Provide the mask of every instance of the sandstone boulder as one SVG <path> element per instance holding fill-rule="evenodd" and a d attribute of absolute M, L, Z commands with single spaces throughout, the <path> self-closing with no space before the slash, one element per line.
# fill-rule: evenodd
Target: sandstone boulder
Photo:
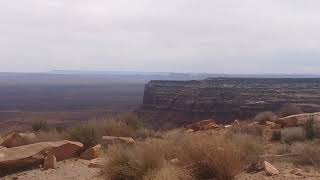
<path fill-rule="evenodd" d="M 80 155 L 80 159 L 90 160 L 95 159 L 101 157 L 103 152 L 102 153 L 102 148 L 100 144 L 97 145 L 93 147 L 88 149 Z"/>
<path fill-rule="evenodd" d="M 45 156 L 43 168 L 45 170 L 52 169 L 56 169 L 56 161 L 57 161 L 55 156 L 53 154 L 49 153 L 47 156 L 46 158 Z"/>
<path fill-rule="evenodd" d="M 102 139 L 102 144 L 108 146 L 108 145 L 117 144 L 129 145 L 131 146 L 136 144 L 135 140 L 133 138 L 125 137 L 121 137 L 107 136 L 103 136 Z"/>
<path fill-rule="evenodd" d="M 1 146 L 3 146 L 9 148 L 16 147 L 24 145 L 31 144 L 35 142 L 37 137 L 36 136 L 34 133 L 12 133 L 7 136 L 6 136 L 1 144 Z"/>
<path fill-rule="evenodd" d="M 191 124 L 187 126 L 186 125 L 186 129 L 191 129 L 195 131 L 207 130 L 219 128 L 221 127 L 217 124 L 215 122 L 213 119 L 207 119 L 209 120 L 204 120 Z"/>
<path fill-rule="evenodd" d="M 56 142 L 44 142 L 32 144 L 11 148 L 6 148 L 0 149 L 0 169 L 6 171 L 11 170 L 15 170 L 21 168 L 29 168 L 34 166 L 38 166 L 43 163 L 47 151 L 56 157 L 57 161 L 59 161 L 71 158 L 78 157 L 79 153 L 83 147 L 83 143 L 68 141 L 58 141 Z"/>
<path fill-rule="evenodd" d="M 192 129 L 188 129 L 184 132 L 189 133 L 191 133 L 196 132 Z"/>
<path fill-rule="evenodd" d="M 311 119 L 313 119 L 316 124 L 320 124 L 320 112 L 316 112 L 318 113 L 307 113 L 295 115 L 290 116 L 282 118 L 280 118 L 274 122 L 281 125 L 283 127 L 289 127 L 302 126 Z"/>
<path fill-rule="evenodd" d="M 99 158 L 91 160 L 88 166 L 90 168 L 103 168 L 105 163 L 105 160 L 102 158 Z"/>
<path fill-rule="evenodd" d="M 267 176 L 272 176 L 280 174 L 279 170 L 278 170 L 268 162 L 266 161 L 264 161 L 264 169 L 266 173 Z"/>

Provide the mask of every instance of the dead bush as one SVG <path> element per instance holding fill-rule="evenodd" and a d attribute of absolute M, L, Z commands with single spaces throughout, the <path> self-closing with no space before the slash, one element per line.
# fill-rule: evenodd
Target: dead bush
<path fill-rule="evenodd" d="M 293 145 L 292 150 L 294 153 L 301 154 L 300 163 L 308 164 L 311 165 L 319 167 L 320 165 L 320 144 L 318 143 L 312 142 L 309 142 L 305 143 L 298 143 Z"/>
<path fill-rule="evenodd" d="M 284 117 L 292 115 L 300 114 L 303 113 L 302 109 L 298 106 L 295 104 L 286 104 L 288 105 L 284 105 L 280 110 L 279 115 L 280 117 Z"/>
<path fill-rule="evenodd" d="M 281 136 L 282 136 L 281 138 L 284 142 L 289 143 L 295 142 L 298 141 L 302 141 L 306 140 L 306 134 L 304 128 L 300 127 L 292 127 L 290 128 L 286 128 L 281 130 Z"/>
<path fill-rule="evenodd" d="M 263 136 L 264 129 L 265 127 L 264 125 L 254 124 L 249 124 L 243 123 L 238 126 L 233 126 L 230 130 L 231 134 L 246 134 L 256 136 Z"/>
<path fill-rule="evenodd" d="M 254 120 L 255 122 L 264 123 L 267 121 L 274 121 L 274 120 L 276 116 L 273 112 L 269 111 L 267 111 L 265 112 L 259 113 L 259 114 L 255 116 Z"/>

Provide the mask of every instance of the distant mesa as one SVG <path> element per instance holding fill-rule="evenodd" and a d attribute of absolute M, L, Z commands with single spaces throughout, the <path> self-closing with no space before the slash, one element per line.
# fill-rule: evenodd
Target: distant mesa
<path fill-rule="evenodd" d="M 190 123 L 198 120 L 214 118 L 218 123 L 225 122 L 231 122 L 235 119 L 244 119 L 253 117 L 257 114 L 264 111 L 277 111 L 286 104 L 297 104 L 301 106 L 305 112 L 315 112 L 320 110 L 320 78 L 224 78 L 207 78 L 204 80 L 180 81 L 173 81 L 155 80 L 148 82 L 145 86 L 143 105 L 141 111 L 152 113 L 159 116 L 159 120 L 179 120 L 179 123 Z"/>

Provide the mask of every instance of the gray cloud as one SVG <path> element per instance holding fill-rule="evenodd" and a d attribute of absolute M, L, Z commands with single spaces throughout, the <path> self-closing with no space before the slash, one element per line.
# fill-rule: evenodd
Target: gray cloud
<path fill-rule="evenodd" d="M 228 73 L 320 73 L 320 20 L 320 2 L 316 0 L 241 0 L 200 0 L 103 0 L 1 0 L 0 5 L 0 71 L 45 71 L 55 69 L 127 70 L 197 72 Z"/>

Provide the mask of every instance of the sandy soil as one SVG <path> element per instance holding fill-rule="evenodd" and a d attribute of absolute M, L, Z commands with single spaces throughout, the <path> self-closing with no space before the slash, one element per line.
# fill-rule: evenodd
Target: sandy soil
<path fill-rule="evenodd" d="M 264 171 L 252 174 L 244 172 L 236 176 L 235 180 L 298 180 L 302 179 L 307 180 L 319 180 L 320 176 L 319 169 L 315 168 L 311 166 L 297 166 L 290 162 L 274 162 L 272 163 L 280 172 L 280 174 L 275 176 L 266 176 L 265 172 Z"/>
<path fill-rule="evenodd" d="M 72 159 L 70 160 L 63 161 L 57 163 L 57 169 L 44 170 L 38 169 L 31 170 L 11 175 L 10 175 L 0 179 L 2 180 L 56 180 L 99 180 L 103 179 L 99 174 L 99 169 L 92 168 L 88 168 L 89 161 L 84 160 Z"/>

